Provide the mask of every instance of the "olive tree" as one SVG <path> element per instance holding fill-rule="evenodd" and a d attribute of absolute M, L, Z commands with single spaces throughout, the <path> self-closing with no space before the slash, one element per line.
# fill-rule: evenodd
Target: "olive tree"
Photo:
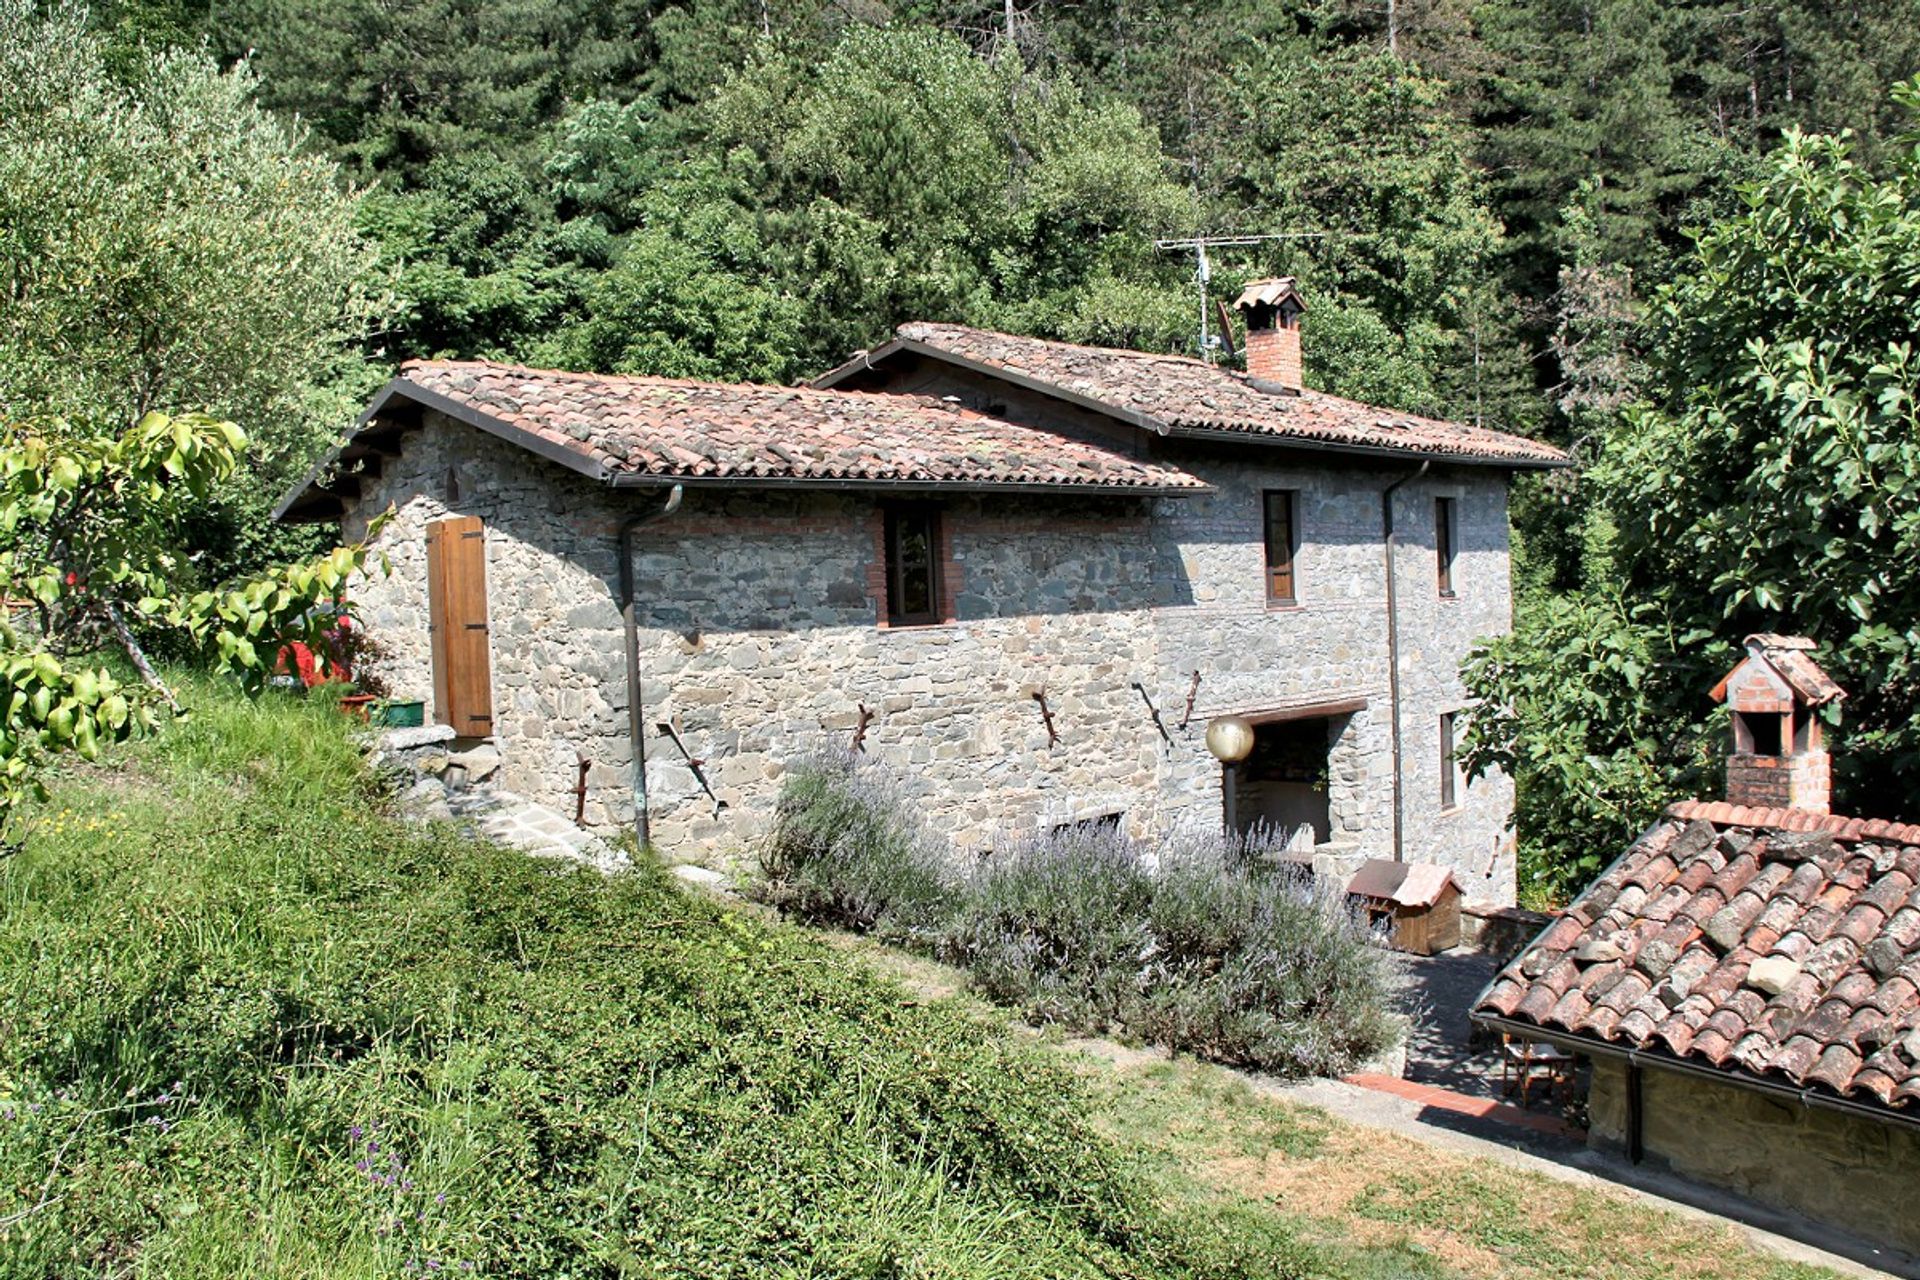
<path fill-rule="evenodd" d="M 334 164 L 305 148 L 300 130 L 265 113 L 253 102 L 254 80 L 244 64 L 223 71 L 204 51 L 142 51 L 113 63 L 79 7 L 0 0 L 0 226 L 0 419 L 49 415 L 84 435 L 134 422 L 150 411 L 184 406 L 249 425 L 247 484 L 229 484 L 207 502 L 240 510 L 252 527 L 222 533 L 226 541 L 263 534 L 263 495 L 306 464 L 366 388 L 357 348 L 385 301 L 372 247 L 354 227 L 359 197 L 341 185 Z"/>

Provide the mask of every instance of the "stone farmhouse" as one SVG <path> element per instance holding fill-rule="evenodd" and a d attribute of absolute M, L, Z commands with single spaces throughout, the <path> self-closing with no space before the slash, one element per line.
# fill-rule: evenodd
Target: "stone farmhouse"
<path fill-rule="evenodd" d="M 1827 1224 L 1908 1258 L 1874 1257 L 1878 1265 L 1910 1267 L 1920 1255 L 1920 1221 L 1908 1199 L 1920 1169 L 1920 826 L 1832 815 L 1820 713 L 1845 698 L 1798 638 L 1756 634 L 1745 659 L 1713 693 L 1733 709 L 1725 802 L 1687 801 L 1673 806 L 1500 974 L 1476 1004 L 1475 1021 L 1519 1039 L 1550 1042 L 1591 1059 L 1591 1141 Z"/>
<path fill-rule="evenodd" d="M 339 522 L 350 539 L 391 508 L 375 542 L 393 566 L 354 591 L 362 622 L 386 648 L 385 678 L 463 736 L 496 743 L 509 787 L 599 824 L 634 822 L 672 856 L 721 865 L 747 855 L 768 823 L 786 764 L 809 752 L 855 750 L 887 762 L 960 851 L 974 851 L 1065 823 L 1113 823 L 1142 836 L 1186 823 L 1278 826 L 1302 855 L 1346 870 L 1371 857 L 1444 863 L 1471 903 L 1512 902 L 1511 783 L 1497 776 L 1467 782 L 1454 759 L 1461 663 L 1475 639 L 1510 627 L 1507 485 L 1516 471 L 1565 465 L 1557 449 L 1504 433 L 1371 407 L 1303 387 L 1299 359 L 1303 304 L 1289 279 L 1248 288 L 1246 373 L 1182 357 L 1070 345 L 937 324 L 905 325 L 896 339 L 797 389 L 543 371 L 479 362 L 412 362 L 376 397 L 349 441 L 280 503 L 283 519 Z M 1252 754 L 1224 767 L 1204 746 L 1207 725 L 1232 715 L 1252 725 Z"/>

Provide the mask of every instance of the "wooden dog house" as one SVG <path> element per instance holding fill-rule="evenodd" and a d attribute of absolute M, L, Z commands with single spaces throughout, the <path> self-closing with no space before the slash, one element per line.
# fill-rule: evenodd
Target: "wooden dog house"
<path fill-rule="evenodd" d="M 1371 923 L 1390 922 L 1389 942 L 1395 949 L 1428 956 L 1461 944 L 1461 892 L 1449 869 L 1435 864 L 1373 859 L 1363 864 L 1346 887 L 1350 897 L 1357 899 Z"/>

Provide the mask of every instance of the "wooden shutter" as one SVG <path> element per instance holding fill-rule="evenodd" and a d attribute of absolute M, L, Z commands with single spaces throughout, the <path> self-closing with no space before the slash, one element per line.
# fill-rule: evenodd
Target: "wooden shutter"
<path fill-rule="evenodd" d="M 477 517 L 459 517 L 432 523 L 427 528 L 428 575 L 435 717 L 439 722 L 453 727 L 460 736 L 489 736 L 492 732 L 490 669 L 484 528 Z"/>
<path fill-rule="evenodd" d="M 1297 543 L 1293 491 L 1277 491 L 1264 493 L 1264 532 L 1267 578 L 1267 601 L 1273 604 L 1292 604 L 1295 600 L 1295 584 L 1294 563 Z"/>

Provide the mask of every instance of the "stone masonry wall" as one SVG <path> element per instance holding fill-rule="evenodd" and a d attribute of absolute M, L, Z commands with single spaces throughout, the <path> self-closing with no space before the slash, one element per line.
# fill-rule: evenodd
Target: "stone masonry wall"
<path fill-rule="evenodd" d="M 656 841 L 676 857 L 722 866 L 751 858 L 789 759 L 849 743 L 863 704 L 873 712 L 865 749 L 890 765 L 960 850 L 979 850 L 1049 825 L 1120 811 L 1136 835 L 1221 819 L 1221 771 L 1201 742 L 1209 716 L 1364 696 L 1329 757 L 1334 842 L 1357 855 L 1391 856 L 1391 775 L 1379 490 L 1400 471 L 1334 468 L 1247 452 L 1180 459 L 1221 489 L 1201 500 L 952 495 L 941 500 L 953 621 L 898 630 L 877 625 L 874 495 L 688 488 L 682 510 L 638 533 L 634 566 L 641 618 L 650 807 Z M 395 570 L 355 591 L 367 627 L 390 652 L 383 669 L 394 689 L 432 697 L 424 564 L 426 523 L 453 514 L 479 516 L 486 526 L 496 731 L 509 787 L 569 811 L 578 753 L 591 759 L 587 820 L 603 825 L 630 820 L 625 694 L 614 546 L 620 521 L 659 503 L 661 493 L 611 490 L 431 413 L 346 522 L 349 537 L 391 502 L 397 515 L 378 540 Z M 1508 627 L 1505 486 L 1497 474 L 1462 472 L 1423 477 L 1398 495 L 1407 857 L 1453 863 L 1470 900 L 1511 903 L 1510 784 L 1498 777 L 1461 788 L 1457 809 L 1438 812 L 1438 714 L 1463 704 L 1456 665 L 1474 636 Z M 1260 489 L 1300 490 L 1299 606 L 1269 611 L 1263 598 Z M 1458 499 L 1458 599 L 1440 601 L 1434 590 L 1432 496 Z M 1044 691 L 1061 741 L 1050 745 L 1034 693 Z M 1179 724 L 1194 670 L 1202 679 L 1188 727 Z M 693 770 L 660 724 L 671 724 L 703 769 Z"/>
<path fill-rule="evenodd" d="M 1865 1239 L 1920 1256 L 1920 1219 L 1911 1210 L 1911 1189 L 1920 1178 L 1920 1135 L 1906 1128 L 1772 1099 L 1764 1095 L 1670 1072 L 1650 1069 L 1642 1071 L 1643 1147 L 1645 1154 L 1686 1177 L 1728 1189 L 1774 1208 L 1796 1212 Z M 1595 1059 L 1589 1101 L 1591 1139 L 1597 1146 L 1618 1150 L 1627 1142 L 1625 1064 Z"/>

